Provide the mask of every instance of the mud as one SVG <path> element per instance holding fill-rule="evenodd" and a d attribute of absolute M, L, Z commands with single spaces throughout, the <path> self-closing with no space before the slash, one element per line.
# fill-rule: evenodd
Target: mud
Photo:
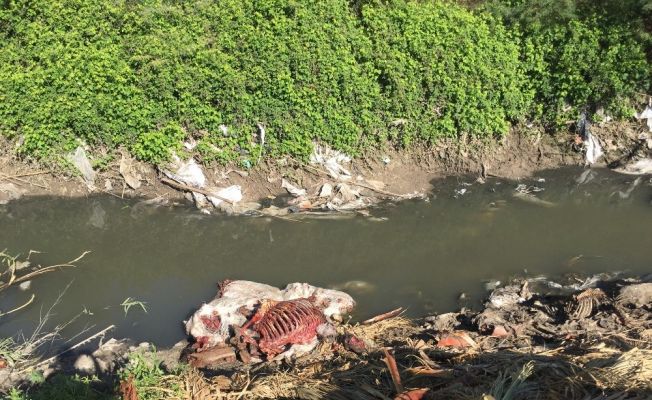
<path fill-rule="evenodd" d="M 562 166 L 584 164 L 583 155 L 573 149 L 573 135 L 569 134 L 554 137 L 541 131 L 516 129 L 498 141 L 491 139 L 470 139 L 442 140 L 431 146 L 415 146 L 408 150 L 397 150 L 393 148 L 376 149 L 353 160 L 350 168 L 353 176 L 363 176 L 367 179 L 385 183 L 385 191 L 398 194 L 421 193 L 430 191 L 433 179 L 451 175 L 468 174 L 519 179 L 541 170 Z M 0 160 L 0 182 L 16 185 L 23 196 L 50 195 L 72 197 L 82 197 L 97 193 L 107 193 L 119 197 L 162 198 L 182 202 L 185 194 L 161 182 L 161 174 L 153 165 L 137 162 L 133 164 L 135 175 L 139 176 L 140 186 L 135 190 L 128 185 L 120 171 L 120 156 L 96 171 L 95 188 L 89 188 L 81 177 L 57 167 L 52 169 L 14 157 L 12 144 L 2 138 Z M 241 185 L 245 203 L 285 194 L 280 181 L 286 177 L 312 193 L 317 193 L 326 180 L 322 174 L 290 158 L 265 161 L 249 171 L 227 166 L 207 166 L 206 173 L 209 183 L 216 186 Z M 603 166 L 625 158 L 639 142 L 641 127 L 633 124 L 611 124 L 603 128 L 595 127 L 594 132 L 604 142 L 607 155 L 602 161 Z"/>

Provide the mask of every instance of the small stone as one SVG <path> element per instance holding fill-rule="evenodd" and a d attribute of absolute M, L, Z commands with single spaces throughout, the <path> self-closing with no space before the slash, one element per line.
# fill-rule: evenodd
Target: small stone
<path fill-rule="evenodd" d="M 19 286 L 20 290 L 25 291 L 29 290 L 31 286 L 31 281 L 26 281 L 19 284 Z"/>
<path fill-rule="evenodd" d="M 81 354 L 76 360 L 74 364 L 74 368 L 79 372 L 83 374 L 91 375 L 95 374 L 96 370 L 95 365 L 95 361 L 92 356 L 85 354 Z"/>

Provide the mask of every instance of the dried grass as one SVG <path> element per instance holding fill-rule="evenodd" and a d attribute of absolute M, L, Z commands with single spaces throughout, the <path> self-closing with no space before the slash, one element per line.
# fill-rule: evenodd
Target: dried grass
<path fill-rule="evenodd" d="M 625 398 L 618 393 L 629 393 L 627 398 L 645 398 L 643 393 L 652 393 L 652 349 L 636 348 L 625 351 L 604 345 L 581 349 L 563 346 L 553 349 L 486 346 L 462 351 L 436 348 L 434 340 L 423 341 L 424 331 L 407 318 L 397 317 L 370 325 L 341 326 L 340 333 L 353 334 L 374 346 L 367 355 L 360 356 L 336 346 L 336 352 L 329 346 L 323 347 L 320 355 L 309 360 L 298 360 L 295 365 L 278 367 L 264 366 L 234 373 L 229 377 L 207 378 L 196 370 L 189 370 L 180 376 L 170 377 L 170 381 L 183 388 L 183 400 L 225 399 L 317 399 L 392 400 L 396 395 L 380 350 L 385 346 L 393 346 L 399 371 L 407 388 L 427 388 L 431 390 L 428 399 L 482 399 L 484 394 L 491 393 L 496 400 L 541 399 L 616 399 Z M 603 393 L 603 397 L 595 397 L 597 393 Z"/>

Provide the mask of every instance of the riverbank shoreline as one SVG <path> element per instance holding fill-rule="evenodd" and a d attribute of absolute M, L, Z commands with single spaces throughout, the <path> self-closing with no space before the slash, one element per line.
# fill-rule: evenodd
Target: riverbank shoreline
<path fill-rule="evenodd" d="M 429 192 L 432 188 L 432 181 L 441 177 L 467 175 L 479 178 L 496 177 L 519 180 L 542 170 L 571 165 L 585 165 L 585 157 L 574 143 L 574 134 L 552 136 L 542 132 L 527 130 L 515 130 L 500 140 L 479 140 L 475 139 L 443 140 L 431 146 L 417 146 L 410 150 L 378 149 L 353 160 L 345 166 L 351 173 L 352 182 L 373 182 L 373 187 L 359 189 L 384 199 Z M 0 183 L 14 185 L 14 195 L 4 193 L 3 200 L 25 196 L 46 196 L 85 197 L 95 194 L 106 194 L 121 198 L 164 199 L 174 203 L 186 199 L 184 191 L 165 183 L 165 176 L 153 165 L 130 160 L 133 173 L 137 178 L 139 187 L 135 190 L 127 184 L 120 168 L 120 158 L 95 171 L 95 182 L 91 186 L 82 177 L 59 171 L 51 171 L 39 165 L 18 160 L 4 143 L 5 152 L 0 155 Z M 241 186 L 242 203 L 259 202 L 264 199 L 288 195 L 282 184 L 283 179 L 311 193 L 318 193 L 325 182 L 336 181 L 323 168 L 291 159 L 266 160 L 249 171 L 227 166 L 204 167 L 207 181 L 213 187 Z M 597 126 L 592 129 L 603 144 L 605 155 L 595 166 L 613 165 L 626 158 L 641 141 L 642 128 L 636 124 L 612 123 L 601 127 Z"/>
<path fill-rule="evenodd" d="M 81 376 L 95 377 L 87 382 L 101 399 L 282 399 L 438 399 L 563 398 L 570 399 L 599 398 L 646 399 L 652 392 L 652 276 L 628 277 L 611 274 L 591 276 L 585 278 L 533 279 L 517 278 L 492 290 L 480 310 L 465 309 L 416 319 L 408 319 L 394 313 L 365 323 L 345 323 L 337 327 L 337 336 L 303 357 L 253 364 L 218 359 L 204 369 L 188 367 L 186 356 L 190 343 L 183 341 L 170 349 L 156 349 L 148 343 L 135 344 L 128 341 L 102 340 L 96 350 L 69 353 L 39 367 L 48 379 L 42 383 L 30 383 L 27 374 L 12 383 L 37 396 L 65 382 L 69 385 Z"/>
<path fill-rule="evenodd" d="M 575 134 L 553 136 L 533 130 L 515 130 L 500 140 L 455 139 L 441 141 L 431 146 L 414 146 L 411 150 L 379 149 L 338 166 L 346 169 L 347 176 L 336 176 L 325 164 L 303 163 L 287 158 L 265 161 L 248 171 L 232 167 L 191 165 L 200 171 L 206 183 L 200 189 L 181 180 L 167 178 L 175 175 L 164 168 L 128 159 L 116 159 L 95 172 L 94 182 L 90 183 L 80 175 L 48 170 L 42 166 L 21 161 L 8 151 L 0 155 L 0 202 L 5 203 L 26 196 L 88 197 L 94 195 L 109 195 L 119 198 L 150 200 L 155 205 L 194 203 L 206 213 L 244 214 L 249 213 L 277 216 L 293 212 L 350 211 L 364 210 L 381 202 L 423 197 L 432 191 L 434 181 L 445 177 L 462 176 L 483 182 L 488 176 L 516 180 L 531 176 L 543 170 L 569 166 L 587 166 L 584 146 Z M 649 158 L 652 140 L 638 123 L 611 123 L 591 128 L 605 154 L 592 167 L 621 168 L 642 155 Z M 222 203 L 220 193 L 229 197 Z M 210 198 L 210 193 L 218 193 L 217 197 Z"/>

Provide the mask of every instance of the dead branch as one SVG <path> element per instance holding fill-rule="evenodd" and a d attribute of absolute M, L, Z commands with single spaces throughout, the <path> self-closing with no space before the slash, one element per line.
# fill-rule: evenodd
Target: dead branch
<path fill-rule="evenodd" d="M 366 320 L 362 322 L 363 325 L 367 325 L 375 323 L 401 315 L 404 311 L 403 307 L 399 307 L 399 308 L 393 310 L 376 316 Z"/>
<path fill-rule="evenodd" d="M 383 352 L 385 357 L 384 360 L 390 373 L 391 378 L 393 382 L 397 395 L 398 394 L 402 393 L 404 390 L 401 380 L 396 361 L 394 357 L 387 348 L 383 348 Z"/>
<path fill-rule="evenodd" d="M 226 202 L 232 205 L 235 203 L 228 199 L 224 198 L 209 191 L 202 189 L 193 187 L 165 178 L 161 178 L 161 182 L 179 190 L 199 193 L 211 197 L 213 197 Z"/>
<path fill-rule="evenodd" d="M 0 312 L 0 317 L 3 316 L 13 313 L 22 309 L 26 307 L 33 302 L 35 298 L 35 294 L 32 294 L 31 298 L 25 303 L 22 305 L 9 311 L 5 312 Z"/>

